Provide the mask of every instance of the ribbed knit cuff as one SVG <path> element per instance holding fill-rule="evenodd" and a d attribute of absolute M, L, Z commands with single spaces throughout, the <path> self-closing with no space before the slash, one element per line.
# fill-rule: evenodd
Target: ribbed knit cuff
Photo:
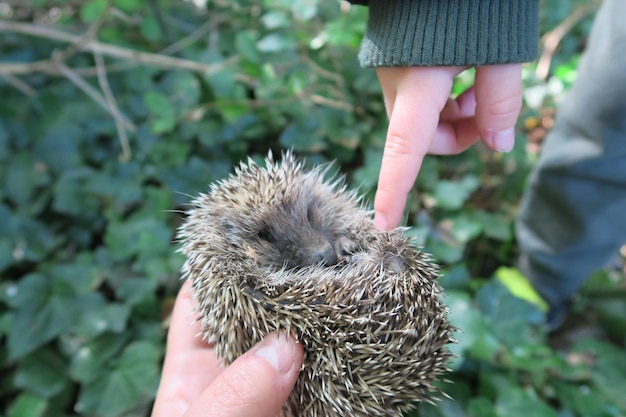
<path fill-rule="evenodd" d="M 370 0 L 368 26 L 359 55 L 361 65 L 367 67 L 390 66 L 469 66 L 526 62 L 536 58 L 538 43 L 538 0 Z"/>

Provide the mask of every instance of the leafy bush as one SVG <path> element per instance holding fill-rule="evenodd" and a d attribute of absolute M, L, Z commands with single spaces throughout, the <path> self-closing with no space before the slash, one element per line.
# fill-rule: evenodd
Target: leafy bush
<path fill-rule="evenodd" d="M 0 67 L 0 249 L 0 405 L 0 416 L 102 416 L 147 415 L 157 386 L 167 324 L 182 262 L 173 238 L 186 202 L 211 182 L 226 175 L 237 162 L 249 156 L 260 158 L 269 149 L 292 148 L 312 164 L 334 159 L 349 181 L 371 197 L 377 178 L 386 126 L 383 103 L 373 70 L 360 69 L 355 57 L 365 24 L 367 9 L 329 1 L 213 1 L 201 6 L 180 2 L 124 0 L 53 1 L 35 0 L 28 2 L 0 2 L 0 33 L 4 50 Z M 421 406 L 415 416 L 618 416 L 626 412 L 623 396 L 626 365 L 623 346 L 586 338 L 559 350 L 550 345 L 543 324 L 542 304 L 514 268 L 516 249 L 511 224 L 532 158 L 520 140 L 513 153 L 501 157 L 477 148 L 458 157 L 427 158 L 406 213 L 411 230 L 445 267 L 444 284 L 453 322 L 461 329 L 450 384 L 444 388 L 455 400 L 444 399 L 439 407 Z M 619 299 L 598 303 L 594 297 L 623 287 L 623 275 L 601 273 L 593 280 L 577 306 L 593 308 L 598 319 L 591 322 L 614 337 L 623 337 L 625 304 Z M 542 105 L 525 109 L 526 133 L 536 130 L 545 116 Z M 569 9 L 561 8 L 544 16 L 552 27 Z M 556 69 L 572 64 L 580 50 L 568 39 L 571 55 Z M 528 74 L 527 83 L 543 88 L 548 84 Z M 544 88 L 540 104 L 552 101 L 551 90 Z M 461 77 L 458 90 L 469 81 Z"/>

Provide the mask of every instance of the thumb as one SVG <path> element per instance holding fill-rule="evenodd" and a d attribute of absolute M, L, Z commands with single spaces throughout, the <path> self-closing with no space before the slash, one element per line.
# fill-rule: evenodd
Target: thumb
<path fill-rule="evenodd" d="M 260 342 L 234 362 L 218 376 L 191 407 L 185 415 L 189 417 L 245 417 L 249 416 L 268 417 L 274 417 L 279 414 L 283 404 L 289 396 L 297 379 L 303 359 L 303 349 L 301 344 L 296 342 L 293 337 L 288 337 L 283 333 L 274 332 L 268 335 Z"/>

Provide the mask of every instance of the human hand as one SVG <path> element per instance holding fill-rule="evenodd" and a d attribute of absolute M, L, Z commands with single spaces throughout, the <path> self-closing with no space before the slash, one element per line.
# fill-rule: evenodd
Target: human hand
<path fill-rule="evenodd" d="M 505 64 L 476 68 L 475 85 L 455 99 L 450 98 L 454 77 L 467 68 L 461 67 L 380 67 L 376 70 L 382 88 L 389 121 L 389 125 L 374 206 L 376 228 L 383 230 L 389 230 L 399 225 L 408 194 L 413 185 L 426 154 L 454 154 L 462 152 L 481 138 L 490 149 L 506 153 L 514 147 L 514 128 L 522 103 L 521 64 Z"/>
<path fill-rule="evenodd" d="M 216 417 L 245 416 L 273 417 L 279 414 L 281 407 L 288 397 L 295 383 L 301 367 L 303 356 L 302 345 L 287 337 L 282 333 L 271 333 L 225 369 L 219 366 L 219 362 L 210 346 L 199 339 L 200 323 L 194 319 L 194 315 L 189 282 L 185 282 L 178 295 L 172 316 L 161 380 L 152 413 L 152 417 Z"/>

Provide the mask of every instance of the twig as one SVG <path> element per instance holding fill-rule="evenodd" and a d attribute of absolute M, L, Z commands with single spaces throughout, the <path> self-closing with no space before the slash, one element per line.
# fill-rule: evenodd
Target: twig
<path fill-rule="evenodd" d="M 325 97 L 316 94 L 312 94 L 308 97 L 313 103 L 324 106 L 352 112 L 354 111 L 354 106 L 346 102 Z"/>
<path fill-rule="evenodd" d="M 563 38 L 573 27 L 588 14 L 598 7 L 600 0 L 595 0 L 590 3 L 581 5 L 570 15 L 565 19 L 551 31 L 545 34 L 542 39 L 543 46 L 543 50 L 537 64 L 536 71 L 537 78 L 544 81 L 548 75 L 552 58 L 560 42 Z"/>
<path fill-rule="evenodd" d="M 172 44 L 158 52 L 161 54 L 172 54 L 180 51 L 189 45 L 195 42 L 203 36 L 214 26 L 214 22 L 211 20 L 210 19 L 191 33 L 185 37 Z"/>
<path fill-rule="evenodd" d="M 59 72 L 67 78 L 108 112 L 112 112 L 107 102 L 98 92 L 82 78 L 60 60 L 59 53 L 53 53 L 53 59 L 58 68 Z M 135 125 L 121 114 L 119 114 L 120 121 L 124 126 L 127 129 L 133 132 L 137 129 Z"/>
<path fill-rule="evenodd" d="M 15 76 L 11 74 L 0 74 L 0 77 L 4 78 L 7 82 L 13 86 L 24 94 L 30 97 L 37 97 L 37 92 L 33 89 L 26 83 Z"/>
<path fill-rule="evenodd" d="M 94 56 L 96 67 L 98 70 L 98 78 L 100 87 L 103 92 L 111 114 L 115 122 L 116 128 L 122 149 L 121 160 L 124 162 L 130 160 L 131 154 L 128 137 L 124 128 L 122 116 L 114 96 L 109 85 L 104 66 L 104 62 L 101 54 L 94 52 Z"/>
<path fill-rule="evenodd" d="M 106 56 L 124 59 L 165 69 L 183 69 L 206 74 L 210 74 L 220 71 L 237 62 L 240 58 L 236 55 L 222 62 L 208 65 L 193 61 L 154 53 L 144 52 L 90 40 L 80 45 L 80 50 L 92 53 L 96 52 Z M 54 29 L 35 25 L 15 22 L 0 21 L 0 31 L 10 31 L 54 40 L 80 44 L 83 37 Z M 0 64 L 0 74 L 25 74 L 35 72 L 40 72 L 57 75 L 59 68 L 54 66 L 50 67 L 50 61 L 44 60 L 31 63 L 9 64 Z"/>

